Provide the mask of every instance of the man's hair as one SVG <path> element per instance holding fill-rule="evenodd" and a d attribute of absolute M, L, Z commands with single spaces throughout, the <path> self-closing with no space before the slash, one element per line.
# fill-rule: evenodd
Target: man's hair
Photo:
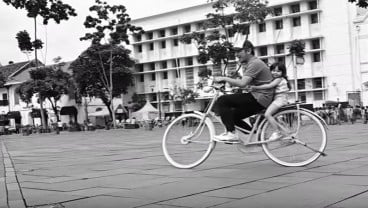
<path fill-rule="evenodd" d="M 250 50 L 252 55 L 255 55 L 254 51 L 254 47 L 252 43 L 248 40 L 245 40 L 243 44 L 243 49 L 246 50 Z"/>

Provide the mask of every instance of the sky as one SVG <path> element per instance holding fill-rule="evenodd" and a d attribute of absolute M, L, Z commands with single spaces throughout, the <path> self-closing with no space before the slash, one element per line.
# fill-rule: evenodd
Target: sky
<path fill-rule="evenodd" d="M 63 21 L 59 24 L 55 24 L 52 19 L 47 26 L 43 25 L 40 17 L 37 24 L 37 37 L 44 42 L 44 48 L 38 52 L 39 60 L 47 64 L 52 64 L 54 58 L 60 56 L 63 61 L 73 61 L 83 51 L 90 45 L 90 41 L 80 41 L 79 38 L 84 36 L 87 31 L 83 24 L 86 16 L 89 15 L 89 7 L 95 4 L 95 0 L 61 0 L 73 7 L 78 15 L 77 17 L 72 17 L 67 21 Z M 27 17 L 24 10 L 16 9 L 11 6 L 6 5 L 2 0 L 0 0 L 0 64 L 7 65 L 9 61 L 18 62 L 27 61 L 28 59 L 34 59 L 34 53 L 30 54 L 28 58 L 26 54 L 22 53 L 18 47 L 18 43 L 15 35 L 20 31 L 27 30 L 33 41 L 34 25 L 33 19 Z M 117 5 L 122 4 L 127 8 L 127 12 L 133 20 L 134 19 L 193 6 L 206 3 L 208 0 L 107 0 L 108 4 L 113 5 Z"/>

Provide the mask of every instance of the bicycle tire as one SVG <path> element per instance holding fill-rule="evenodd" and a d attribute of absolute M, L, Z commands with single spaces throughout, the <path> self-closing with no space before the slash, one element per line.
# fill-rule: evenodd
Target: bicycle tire
<path fill-rule="evenodd" d="M 301 110 L 292 109 L 290 110 L 284 110 L 274 115 L 275 119 L 293 132 L 293 137 L 289 137 L 281 138 L 278 140 L 262 144 L 263 151 L 271 160 L 281 165 L 289 167 L 299 167 L 307 165 L 315 161 L 321 156 L 327 145 L 327 133 L 325 128 L 321 121 L 312 113 Z M 268 120 L 264 125 L 261 132 L 261 141 L 266 141 L 269 137 L 271 133 L 275 131 L 271 126 Z M 306 146 L 305 146 L 295 141 L 300 141 L 305 142 Z M 298 124 L 300 121 L 299 129 L 296 131 Z M 292 139 L 296 137 L 296 140 Z"/>
<path fill-rule="evenodd" d="M 203 116 L 196 114 L 184 114 L 175 119 L 173 122 L 171 122 L 165 131 L 162 142 L 162 146 L 164 155 L 168 162 L 175 167 L 183 169 L 187 169 L 195 167 L 199 165 L 206 160 L 214 148 L 216 143 L 213 139 L 212 139 L 215 133 L 214 127 L 212 122 L 208 117 L 202 124 L 200 133 L 196 135 L 195 139 L 191 142 L 185 143 L 185 138 L 192 132 L 197 128 L 200 122 L 203 118 Z"/>

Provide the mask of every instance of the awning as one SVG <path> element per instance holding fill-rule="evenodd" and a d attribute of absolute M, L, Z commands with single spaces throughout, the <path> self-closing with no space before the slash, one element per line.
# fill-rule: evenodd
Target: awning
<path fill-rule="evenodd" d="M 34 118 L 41 118 L 41 113 L 40 109 L 32 109 L 31 116 Z M 44 114 L 47 118 L 47 112 L 44 108 Z"/>
<path fill-rule="evenodd" d="M 78 111 L 75 106 L 66 106 L 62 107 L 60 111 L 60 115 L 77 115 L 78 113 Z"/>
<path fill-rule="evenodd" d="M 8 118 L 19 119 L 21 118 L 21 113 L 18 111 L 9 111 L 7 114 Z"/>

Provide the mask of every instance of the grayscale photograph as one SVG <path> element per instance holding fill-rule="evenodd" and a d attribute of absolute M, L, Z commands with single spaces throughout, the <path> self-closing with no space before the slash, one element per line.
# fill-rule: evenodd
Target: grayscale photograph
<path fill-rule="evenodd" d="M 0 208 L 368 208 L 368 0 L 0 0 Z"/>

